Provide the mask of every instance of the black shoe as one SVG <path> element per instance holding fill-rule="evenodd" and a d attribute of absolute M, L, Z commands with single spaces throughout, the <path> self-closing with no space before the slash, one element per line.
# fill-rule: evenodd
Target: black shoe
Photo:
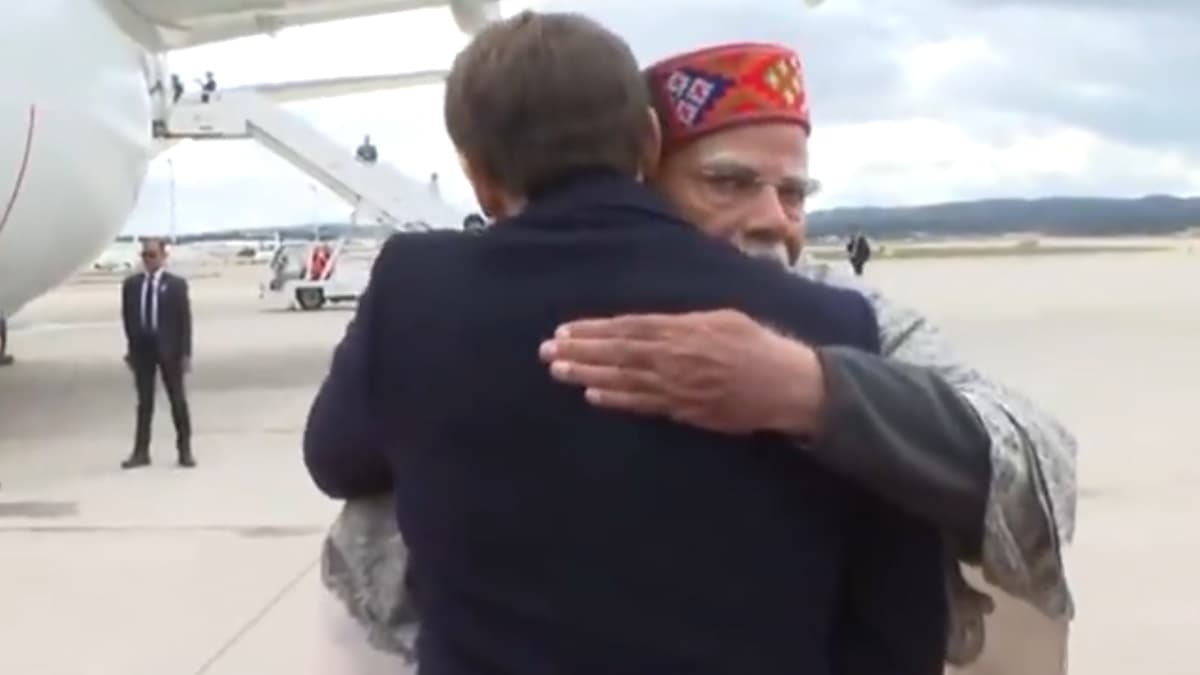
<path fill-rule="evenodd" d="M 13 365 L 15 362 L 15 358 L 10 355 L 0 355 L 0 367 Z"/>
<path fill-rule="evenodd" d="M 151 459 L 147 456 L 135 454 L 132 455 L 121 463 L 121 468 L 126 470 L 140 468 L 148 466 L 151 464 Z"/>
<path fill-rule="evenodd" d="M 177 443 L 178 461 L 178 465 L 183 468 L 194 468 L 196 465 L 195 459 L 192 453 L 189 441 L 181 441 Z"/>

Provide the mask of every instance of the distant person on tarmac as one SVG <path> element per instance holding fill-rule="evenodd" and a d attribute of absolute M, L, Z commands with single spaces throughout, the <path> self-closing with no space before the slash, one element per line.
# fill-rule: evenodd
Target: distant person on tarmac
<path fill-rule="evenodd" d="M 201 103 L 210 103 L 217 89 L 217 83 L 213 73 L 210 71 L 205 73 L 205 79 L 200 82 L 201 88 Z"/>
<path fill-rule="evenodd" d="M 137 396 L 136 434 L 132 453 L 121 465 L 123 469 L 136 469 L 151 464 L 150 447 L 155 398 L 155 380 L 160 375 L 166 389 L 177 435 L 176 442 L 179 466 L 190 469 L 196 465 L 191 446 L 191 422 L 185 390 L 185 379 L 191 368 L 192 344 L 192 318 L 187 280 L 164 269 L 167 253 L 165 239 L 153 238 L 144 240 L 141 254 L 144 271 L 127 277 L 121 289 L 122 317 L 127 345 L 124 360 L 134 376 Z"/>
<path fill-rule="evenodd" d="M 171 80 L 173 103 L 178 103 L 184 93 L 185 88 L 182 80 L 178 74 L 172 74 Z"/>
<path fill-rule="evenodd" d="M 365 135 L 362 143 L 356 151 L 356 158 L 360 161 L 366 164 L 374 164 L 378 162 L 378 151 L 376 147 L 371 141 L 370 135 Z"/>
<path fill-rule="evenodd" d="M 847 244 L 846 248 L 849 260 L 856 276 L 862 276 L 866 264 L 869 260 L 871 256 L 871 249 L 869 241 L 865 235 L 859 230 L 851 238 Z"/>
<path fill-rule="evenodd" d="M 312 281 L 320 281 L 324 280 L 327 274 L 327 270 L 332 261 L 332 248 L 327 244 L 323 243 L 314 247 L 312 251 L 309 267 L 310 276 Z"/>

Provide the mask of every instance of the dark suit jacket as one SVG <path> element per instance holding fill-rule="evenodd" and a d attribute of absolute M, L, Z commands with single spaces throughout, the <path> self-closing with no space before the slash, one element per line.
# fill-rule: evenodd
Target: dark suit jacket
<path fill-rule="evenodd" d="M 809 343 L 879 349 L 874 313 L 861 295 L 811 283 L 700 234 L 670 213 L 650 191 L 624 178 L 589 175 L 535 199 L 522 214 L 474 235 L 455 232 L 395 236 L 380 255 L 371 283 L 311 411 L 305 438 L 305 460 L 318 487 L 337 498 L 394 490 L 399 525 L 409 547 L 414 599 L 422 619 L 421 662 L 425 675 L 507 674 L 534 675 L 776 675 L 934 675 L 940 673 L 946 628 L 942 557 L 936 528 L 898 515 L 853 483 L 817 465 L 790 440 L 767 433 L 745 438 L 704 432 L 661 420 L 607 412 L 588 406 L 578 390 L 553 382 L 537 355 L 538 344 L 566 319 L 631 312 L 675 312 L 733 307 Z"/>
<path fill-rule="evenodd" d="M 188 283 L 185 279 L 164 270 L 159 281 L 158 329 L 155 335 L 147 334 L 143 326 L 142 309 L 142 291 L 146 278 L 145 272 L 128 276 L 122 287 L 122 316 L 127 345 L 127 355 L 133 357 L 157 350 L 158 359 L 173 360 L 192 357 L 192 321 Z"/>

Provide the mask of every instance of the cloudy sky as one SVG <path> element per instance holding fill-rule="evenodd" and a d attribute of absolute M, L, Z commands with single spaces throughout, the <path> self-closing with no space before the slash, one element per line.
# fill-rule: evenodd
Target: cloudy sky
<path fill-rule="evenodd" d="M 625 36 L 645 63 L 674 52 L 723 41 L 768 40 L 796 46 L 805 61 L 815 120 L 812 169 L 827 187 L 813 206 L 913 204 L 980 197 L 1070 195 L 1137 196 L 1151 193 L 1200 194 L 1200 88 L 1193 85 L 1200 60 L 1200 3 L 1195 0 L 830 0 L 810 11 L 802 0 L 548 0 L 504 3 L 507 13 L 528 5 L 588 12 Z M 444 10 L 424 10 L 402 15 L 343 22 L 178 52 L 171 65 L 188 80 L 212 69 L 223 86 L 446 67 L 465 42 Z M 349 209 L 298 171 L 250 142 L 184 143 L 156 161 L 130 231 L 161 231 L 169 210 L 169 175 L 174 167 L 180 230 L 345 218 Z M 426 87 L 293 105 L 292 109 L 352 151 L 364 133 L 371 133 L 383 157 L 419 182 L 438 171 L 444 195 L 468 208 L 473 203 L 441 123 L 441 87 Z"/>

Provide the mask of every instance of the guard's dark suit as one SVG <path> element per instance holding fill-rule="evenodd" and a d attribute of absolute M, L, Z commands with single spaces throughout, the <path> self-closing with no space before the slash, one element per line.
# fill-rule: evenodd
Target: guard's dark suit
<path fill-rule="evenodd" d="M 0 312 L 0 366 L 11 365 L 14 360 L 7 352 L 7 318 Z"/>
<path fill-rule="evenodd" d="M 305 438 L 305 459 L 315 481 L 328 495 L 345 498 L 394 489 L 399 526 L 410 548 L 413 595 L 422 621 L 419 662 L 424 675 L 930 675 L 942 673 L 946 612 L 941 549 L 936 529 L 889 508 L 851 482 L 819 466 L 789 439 L 767 433 L 741 438 L 589 407 L 578 390 L 552 381 L 536 349 L 563 320 L 631 312 L 674 312 L 732 307 L 812 344 L 842 344 L 878 352 L 878 326 L 864 297 L 802 280 L 701 234 L 671 214 L 649 190 L 623 177 L 582 176 L 532 201 L 522 214 L 476 234 L 452 232 L 396 236 L 384 247 L 367 292 L 312 409 Z"/>
<path fill-rule="evenodd" d="M 164 270 L 160 271 L 155 291 L 147 291 L 151 276 L 145 273 L 130 276 L 125 280 L 122 290 L 122 315 L 127 344 L 126 359 L 134 374 L 137 393 L 137 419 L 133 453 L 126 462 L 127 467 L 148 464 L 152 421 L 155 402 L 155 374 L 160 373 L 169 398 L 173 420 L 177 434 L 177 447 L 180 463 L 186 465 L 194 464 L 191 447 L 191 426 L 184 381 L 185 361 L 192 356 L 192 320 L 188 285 L 185 279 Z"/>

